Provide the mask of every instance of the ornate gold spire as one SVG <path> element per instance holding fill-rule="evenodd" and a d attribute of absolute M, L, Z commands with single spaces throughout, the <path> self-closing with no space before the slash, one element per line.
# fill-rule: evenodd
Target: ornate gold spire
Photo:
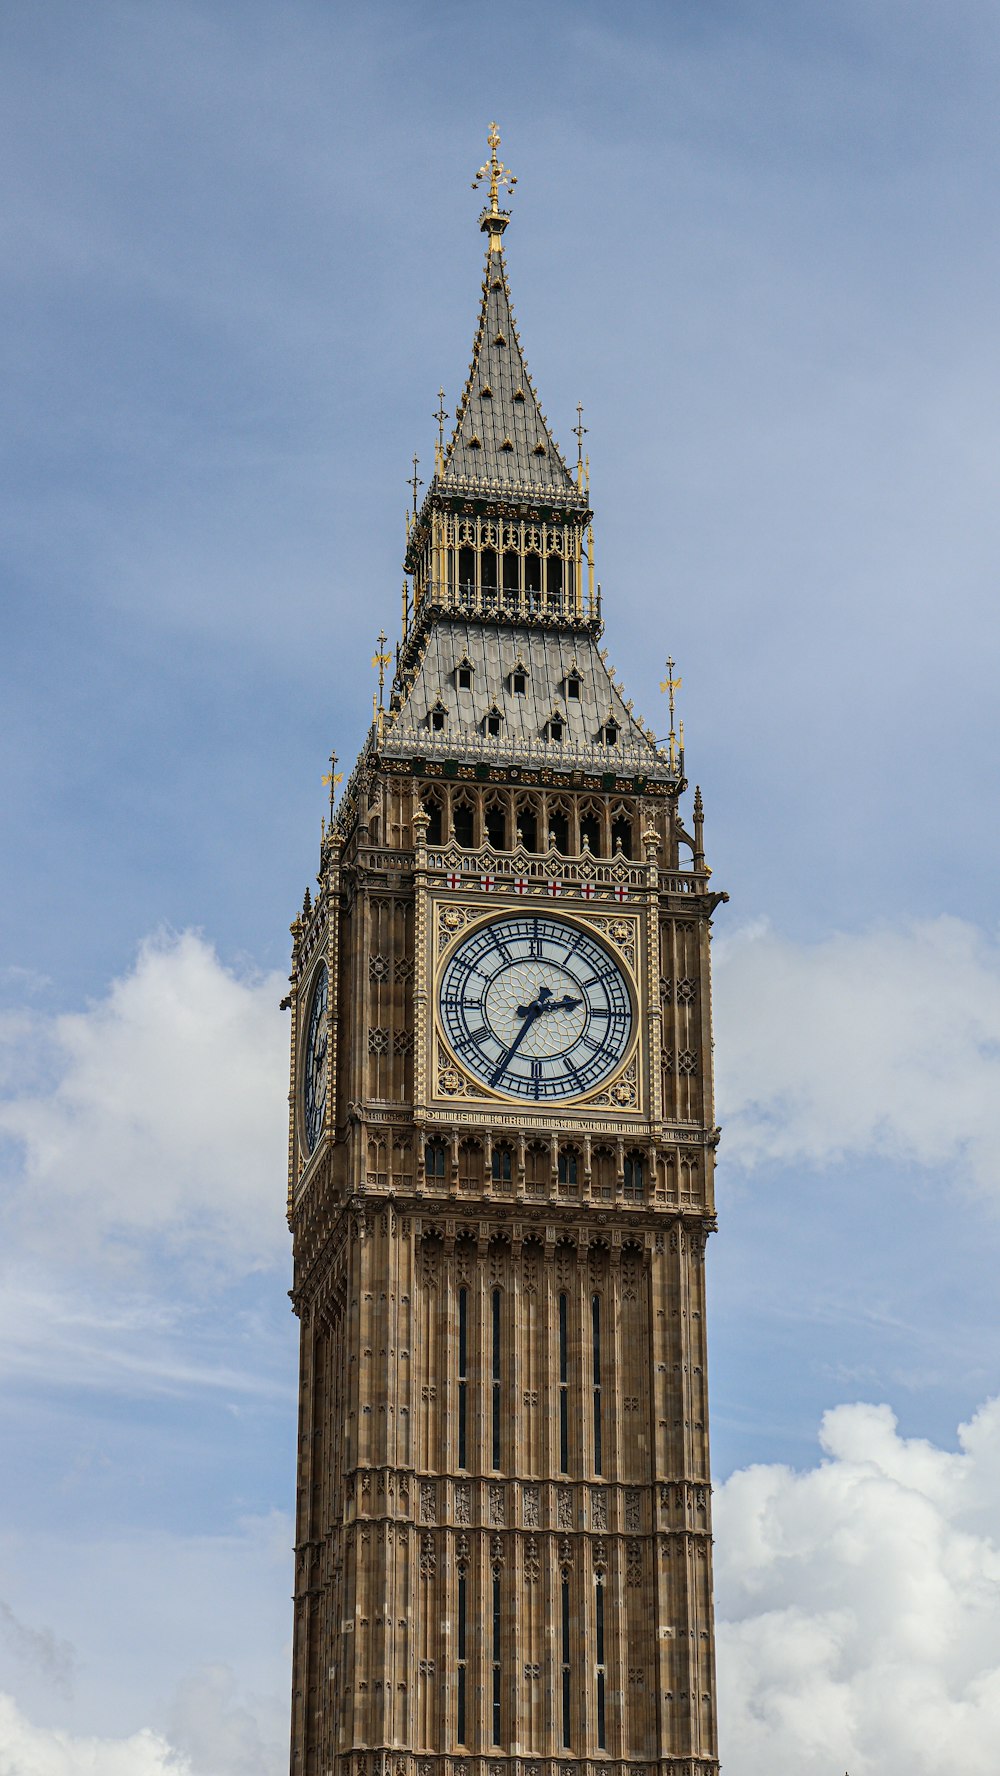
<path fill-rule="evenodd" d="M 491 249 L 499 251 L 502 235 L 509 221 L 509 214 L 499 208 L 499 188 L 505 184 L 510 192 L 517 183 L 517 177 L 499 160 L 497 152 L 501 139 L 497 123 L 492 121 L 488 135 L 488 143 L 491 151 L 490 160 L 481 166 L 472 183 L 472 188 L 477 189 L 488 177 L 489 183 L 489 202 L 480 215 L 480 228 L 489 233 Z"/>

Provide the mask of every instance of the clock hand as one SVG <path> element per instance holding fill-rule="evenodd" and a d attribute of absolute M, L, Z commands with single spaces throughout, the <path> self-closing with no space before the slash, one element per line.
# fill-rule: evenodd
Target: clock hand
<path fill-rule="evenodd" d="M 517 1008 L 518 1013 L 524 1020 L 513 1042 L 492 1074 L 489 1082 L 492 1086 L 499 1080 L 513 1056 L 526 1036 L 533 1022 L 545 1008 L 541 994 L 551 992 L 547 989 L 541 989 L 538 999 L 529 1006 Z"/>
<path fill-rule="evenodd" d="M 518 1006 L 515 1013 L 520 1017 L 537 1014 L 537 1012 L 550 1008 L 547 1003 L 552 997 L 552 989 L 547 987 L 540 987 L 536 1000 L 529 1006 Z"/>
<path fill-rule="evenodd" d="M 551 987 L 543 987 L 534 1005 L 518 1005 L 517 1012 L 518 1018 L 528 1018 L 528 1012 L 535 1012 L 535 1016 L 539 1016 L 545 1011 L 575 1011 L 578 1005 L 583 1005 L 583 1000 L 576 1000 L 568 992 L 559 1000 L 553 1000 Z M 539 1002 L 545 994 L 545 1003 Z"/>

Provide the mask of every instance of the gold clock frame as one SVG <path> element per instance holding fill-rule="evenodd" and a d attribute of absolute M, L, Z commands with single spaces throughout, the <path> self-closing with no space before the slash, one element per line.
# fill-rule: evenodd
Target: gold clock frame
<path fill-rule="evenodd" d="M 573 1110 L 587 1109 L 633 1117 L 644 1110 L 646 1097 L 639 959 L 642 941 L 643 919 L 640 910 L 593 908 L 586 901 L 581 906 L 499 897 L 487 908 L 462 896 L 431 896 L 432 921 L 431 1014 L 429 1021 L 430 1098 L 435 1107 L 503 1106 L 531 1119 L 532 1123 Z M 439 1007 L 442 976 L 457 943 L 484 927 L 512 915 L 529 913 L 554 918 L 582 930 L 605 950 L 624 979 L 632 1007 L 633 1032 L 624 1056 L 596 1087 L 583 1094 L 538 1102 L 495 1090 L 479 1081 L 454 1053 L 443 1027 Z M 617 941 L 611 932 L 616 925 L 622 934 Z M 456 915 L 454 924 L 447 920 L 448 913 Z"/>

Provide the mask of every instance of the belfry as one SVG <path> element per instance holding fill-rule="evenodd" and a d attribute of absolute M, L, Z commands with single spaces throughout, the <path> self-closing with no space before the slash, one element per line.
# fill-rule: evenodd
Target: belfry
<path fill-rule="evenodd" d="M 576 466 L 568 468 L 540 407 L 515 325 L 503 247 L 502 187 L 514 185 L 492 126 L 484 167 L 486 266 L 470 369 L 447 442 L 442 404 L 434 473 L 408 528 L 402 634 L 393 659 L 380 636 L 375 664 L 395 669 L 347 786 L 323 827 L 317 890 L 293 922 L 289 1215 L 294 1244 L 293 1304 L 301 1323 L 291 1770 L 297 1776 L 645 1776 L 713 1776 L 718 1769 L 713 1634 L 704 1254 L 715 1211 L 709 927 L 718 902 L 705 861 L 700 794 L 686 827 L 683 735 L 674 732 L 672 662 L 668 664 L 670 736 L 655 740 L 606 663 L 580 417 Z"/>

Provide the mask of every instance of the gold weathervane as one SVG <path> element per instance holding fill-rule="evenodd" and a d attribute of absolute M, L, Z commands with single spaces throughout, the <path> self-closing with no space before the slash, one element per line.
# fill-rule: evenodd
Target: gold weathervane
<path fill-rule="evenodd" d="M 671 768 L 675 768 L 677 756 L 677 736 L 675 732 L 675 692 L 681 688 L 682 678 L 673 676 L 676 663 L 669 656 L 666 662 L 667 678 L 660 683 L 660 691 L 668 694 L 670 724 L 669 731 L 669 756 Z M 680 745 L 683 750 L 683 723 L 680 723 Z"/>
<path fill-rule="evenodd" d="M 336 788 L 343 780 L 343 773 L 336 773 L 336 767 L 338 760 L 336 753 L 332 752 L 330 756 L 330 771 L 322 777 L 322 785 L 329 788 L 329 805 L 330 823 L 331 827 L 333 823 L 334 804 Z"/>
<path fill-rule="evenodd" d="M 384 651 L 388 640 L 383 628 L 377 638 L 377 650 L 371 659 L 371 666 L 378 669 L 379 678 L 377 697 L 373 692 L 373 719 L 379 727 L 384 704 L 384 691 L 385 669 L 392 659 L 391 653 Z"/>
<path fill-rule="evenodd" d="M 498 159 L 497 150 L 501 141 L 500 132 L 495 121 L 491 123 L 487 139 L 491 150 L 490 160 L 482 165 L 472 183 L 472 188 L 477 189 L 484 180 L 489 179 L 489 216 L 494 217 L 501 215 L 498 199 L 500 186 L 505 184 L 511 193 L 517 182 L 517 177 Z"/>

